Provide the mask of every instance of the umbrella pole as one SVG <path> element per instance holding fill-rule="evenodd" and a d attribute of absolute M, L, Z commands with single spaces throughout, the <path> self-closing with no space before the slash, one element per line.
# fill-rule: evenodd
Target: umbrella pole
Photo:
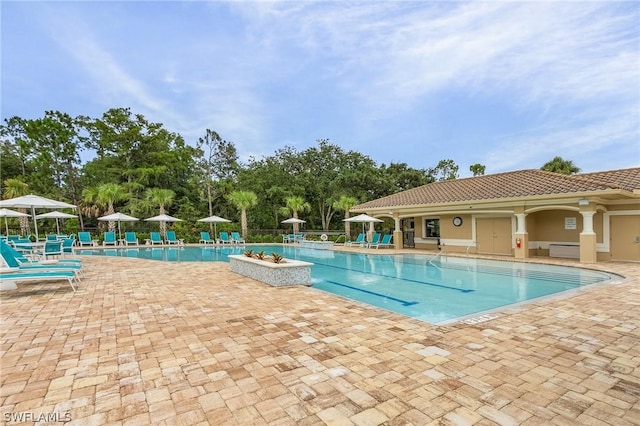
<path fill-rule="evenodd" d="M 8 237 L 9 234 L 8 225 L 7 217 L 5 215 L 5 220 L 6 236 Z"/>
<path fill-rule="evenodd" d="M 39 240 L 38 229 L 37 225 L 37 221 L 35 217 L 35 208 L 36 207 L 32 206 L 32 215 L 34 223 L 34 227 L 36 236 L 36 242 L 40 241 Z"/>
<path fill-rule="evenodd" d="M 56 218 L 56 225 L 57 231 L 57 235 L 60 235 L 59 224 L 59 220 L 60 219 Z"/>

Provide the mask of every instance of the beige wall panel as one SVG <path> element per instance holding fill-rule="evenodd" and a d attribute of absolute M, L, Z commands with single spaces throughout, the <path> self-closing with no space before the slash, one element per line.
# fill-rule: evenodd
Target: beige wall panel
<path fill-rule="evenodd" d="M 472 239 L 472 217 L 469 215 L 443 215 L 440 219 L 440 232 L 441 238 L 450 239 Z M 463 222 L 461 226 L 457 227 L 453 225 L 453 219 L 457 216 L 462 218 Z"/>
<path fill-rule="evenodd" d="M 629 216 L 615 215 L 610 217 L 610 241 L 611 259 L 615 260 L 640 261 L 640 216 Z"/>
<path fill-rule="evenodd" d="M 594 215 L 593 220 L 593 228 L 595 233 L 596 231 L 596 242 L 600 244 L 604 243 L 604 226 L 603 228 L 604 215 L 602 212 L 598 212 Z"/>
<path fill-rule="evenodd" d="M 414 226 L 415 234 L 414 232 L 415 237 L 420 238 L 424 237 L 424 221 L 423 217 L 415 217 L 414 220 Z"/>
<path fill-rule="evenodd" d="M 534 222 L 535 234 L 534 238 L 530 235 L 530 240 L 546 241 L 579 242 L 580 236 L 579 236 L 583 226 L 582 215 L 577 212 L 565 211 L 560 210 L 556 211 L 543 211 L 534 213 L 530 215 L 533 222 Z M 570 230 L 565 229 L 565 218 L 570 217 L 576 218 L 576 229 Z"/>

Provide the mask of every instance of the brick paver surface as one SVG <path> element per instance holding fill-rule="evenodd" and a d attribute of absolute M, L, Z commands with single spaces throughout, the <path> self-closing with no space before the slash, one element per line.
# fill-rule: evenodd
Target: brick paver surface
<path fill-rule="evenodd" d="M 640 265 L 631 263 L 602 263 L 594 267 L 624 274 L 628 278 L 617 283 L 592 287 L 569 296 L 546 299 L 498 311 L 480 321 L 436 326 L 304 287 L 273 288 L 231 272 L 227 263 L 168 263 L 130 258 L 84 257 L 87 276 L 76 294 L 64 283 L 18 285 L 19 289 L 0 292 L 1 334 L 0 422 L 37 424 L 118 425 L 206 424 L 217 425 L 518 425 L 640 425 Z"/>

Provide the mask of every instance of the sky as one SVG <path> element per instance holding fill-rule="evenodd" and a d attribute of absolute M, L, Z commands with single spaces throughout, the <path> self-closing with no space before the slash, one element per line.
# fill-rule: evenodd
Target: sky
<path fill-rule="evenodd" d="M 47 110 L 99 118 L 109 109 L 123 107 L 182 136 L 191 146 L 210 129 L 235 145 L 242 161 L 271 155 L 287 145 L 301 151 L 324 139 L 343 148 L 367 155 L 379 164 L 402 163 L 418 169 L 433 167 L 442 159 L 452 159 L 459 167 L 460 177 L 470 176 L 469 165 L 485 164 L 487 174 L 540 167 L 556 156 L 571 161 L 585 173 L 640 166 L 640 2 L 636 1 L 357 1 L 0 1 L 1 28 L 1 117 L 41 118 Z"/>

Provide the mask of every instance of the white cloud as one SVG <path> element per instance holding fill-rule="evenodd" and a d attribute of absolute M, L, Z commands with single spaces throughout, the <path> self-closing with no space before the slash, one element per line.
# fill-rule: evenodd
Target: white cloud
<path fill-rule="evenodd" d="M 208 127 L 237 144 L 239 151 L 271 154 L 285 140 L 299 146 L 323 137 L 376 158 L 404 159 L 403 152 L 412 151 L 407 162 L 422 157 L 455 158 L 455 146 L 501 170 L 524 167 L 553 151 L 566 150 L 572 160 L 638 139 L 640 115 L 640 6 L 629 2 L 414 2 L 404 1 L 312 2 L 278 1 L 274 2 L 85 2 L 42 5 L 33 14 L 60 45 L 74 84 L 86 84 L 85 95 L 105 109 L 123 105 L 183 135 L 188 142 L 196 141 Z M 502 124 L 477 137 L 457 128 L 465 121 L 453 103 L 460 98 L 472 101 L 477 116 Z M 461 139 L 420 147 L 433 131 L 436 136 L 453 135 Z M 395 132 L 403 138 L 389 147 L 387 141 Z M 502 111 L 514 119 L 514 123 L 503 123 Z M 433 110 L 446 104 L 448 115 Z M 475 140 L 481 139 L 486 146 L 479 147 Z"/>

